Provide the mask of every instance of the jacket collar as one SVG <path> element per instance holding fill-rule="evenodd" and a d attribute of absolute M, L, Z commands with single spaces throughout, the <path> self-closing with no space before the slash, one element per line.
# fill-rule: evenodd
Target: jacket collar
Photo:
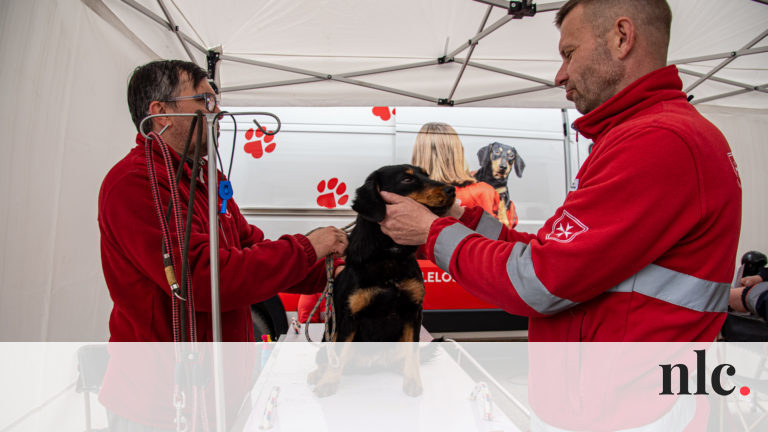
<path fill-rule="evenodd" d="M 609 99 L 594 110 L 573 122 L 576 129 L 584 136 L 589 139 L 596 140 L 617 125 L 622 123 L 649 107 L 661 102 L 681 98 L 685 100 L 686 96 L 682 89 L 682 83 L 675 65 L 669 65 L 652 72 L 640 78 Z"/>

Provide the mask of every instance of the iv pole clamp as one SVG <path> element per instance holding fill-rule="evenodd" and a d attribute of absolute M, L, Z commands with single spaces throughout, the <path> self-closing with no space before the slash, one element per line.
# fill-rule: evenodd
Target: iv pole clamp
<path fill-rule="evenodd" d="M 222 342 L 219 291 L 219 274 L 218 235 L 213 235 L 218 232 L 218 203 L 217 199 L 218 189 L 218 184 L 213 187 L 208 187 L 209 211 L 210 261 L 211 285 L 211 295 L 213 342 Z M 219 113 L 205 113 L 207 133 L 208 179 L 218 179 L 217 172 L 217 134 L 213 132 L 218 129 L 218 121 L 224 116 L 268 116 L 275 120 L 277 125 L 274 131 L 269 131 L 254 120 L 258 128 L 266 135 L 273 135 L 280 131 L 281 125 L 279 118 L 274 114 L 266 112 L 240 112 L 232 113 L 224 111 Z M 139 125 L 139 130 L 146 139 L 151 139 L 144 131 L 144 123 L 148 120 L 155 117 L 196 117 L 196 113 L 169 113 L 163 114 L 150 115 L 143 118 Z"/>

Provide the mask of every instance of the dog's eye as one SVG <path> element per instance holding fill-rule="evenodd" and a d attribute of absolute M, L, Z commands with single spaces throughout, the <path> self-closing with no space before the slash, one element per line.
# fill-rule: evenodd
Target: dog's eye
<path fill-rule="evenodd" d="M 499 148 L 494 148 L 493 152 L 495 153 L 493 154 L 499 154 L 501 153 L 501 149 Z"/>
<path fill-rule="evenodd" d="M 403 183 L 409 184 L 414 182 L 416 180 L 412 177 L 405 177 L 400 181 Z"/>

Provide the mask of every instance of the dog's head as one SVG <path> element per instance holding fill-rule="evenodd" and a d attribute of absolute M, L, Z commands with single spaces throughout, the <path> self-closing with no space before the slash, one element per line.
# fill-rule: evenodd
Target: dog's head
<path fill-rule="evenodd" d="M 382 221 L 386 215 L 386 204 L 380 195 L 380 191 L 386 191 L 409 197 L 426 206 L 434 213 L 439 216 L 443 216 L 453 204 L 455 200 L 455 187 L 431 179 L 421 168 L 405 164 L 385 166 L 378 169 L 369 175 L 364 184 L 356 190 L 356 196 L 351 207 L 364 219 L 377 223 Z"/>
<path fill-rule="evenodd" d="M 514 147 L 502 144 L 498 142 L 494 142 L 480 149 L 477 154 L 481 168 L 490 168 L 490 172 L 493 179 L 506 181 L 513 167 L 517 176 L 521 177 L 525 166 L 524 162 Z"/>

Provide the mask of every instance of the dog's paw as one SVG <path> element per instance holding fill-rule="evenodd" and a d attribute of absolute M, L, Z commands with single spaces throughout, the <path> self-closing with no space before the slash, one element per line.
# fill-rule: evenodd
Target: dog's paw
<path fill-rule="evenodd" d="M 334 177 L 327 181 L 323 180 L 320 181 L 317 186 L 317 191 L 322 194 L 317 197 L 317 204 L 330 209 L 347 203 L 349 196 L 345 194 L 346 190 L 346 184 Z"/>
<path fill-rule="evenodd" d="M 416 397 L 422 394 L 423 388 L 421 382 L 417 380 L 413 379 L 404 379 L 402 389 L 405 394 L 412 397 Z"/>
<path fill-rule="evenodd" d="M 338 391 L 339 384 L 338 380 L 334 381 L 325 380 L 325 381 L 319 383 L 314 389 L 314 393 L 319 397 L 325 397 L 333 395 Z"/>
<path fill-rule="evenodd" d="M 265 135 L 261 129 L 257 129 L 251 128 L 246 131 L 245 138 L 250 141 L 246 143 L 244 147 L 245 152 L 251 154 L 254 158 L 259 159 L 266 153 L 270 153 L 275 150 L 276 144 L 274 141 L 274 135 Z M 273 133 L 270 129 L 269 133 Z"/>
<path fill-rule="evenodd" d="M 307 383 L 311 385 L 313 385 L 319 382 L 321 378 L 324 373 L 324 368 L 318 368 L 308 374 L 307 379 Z"/>

